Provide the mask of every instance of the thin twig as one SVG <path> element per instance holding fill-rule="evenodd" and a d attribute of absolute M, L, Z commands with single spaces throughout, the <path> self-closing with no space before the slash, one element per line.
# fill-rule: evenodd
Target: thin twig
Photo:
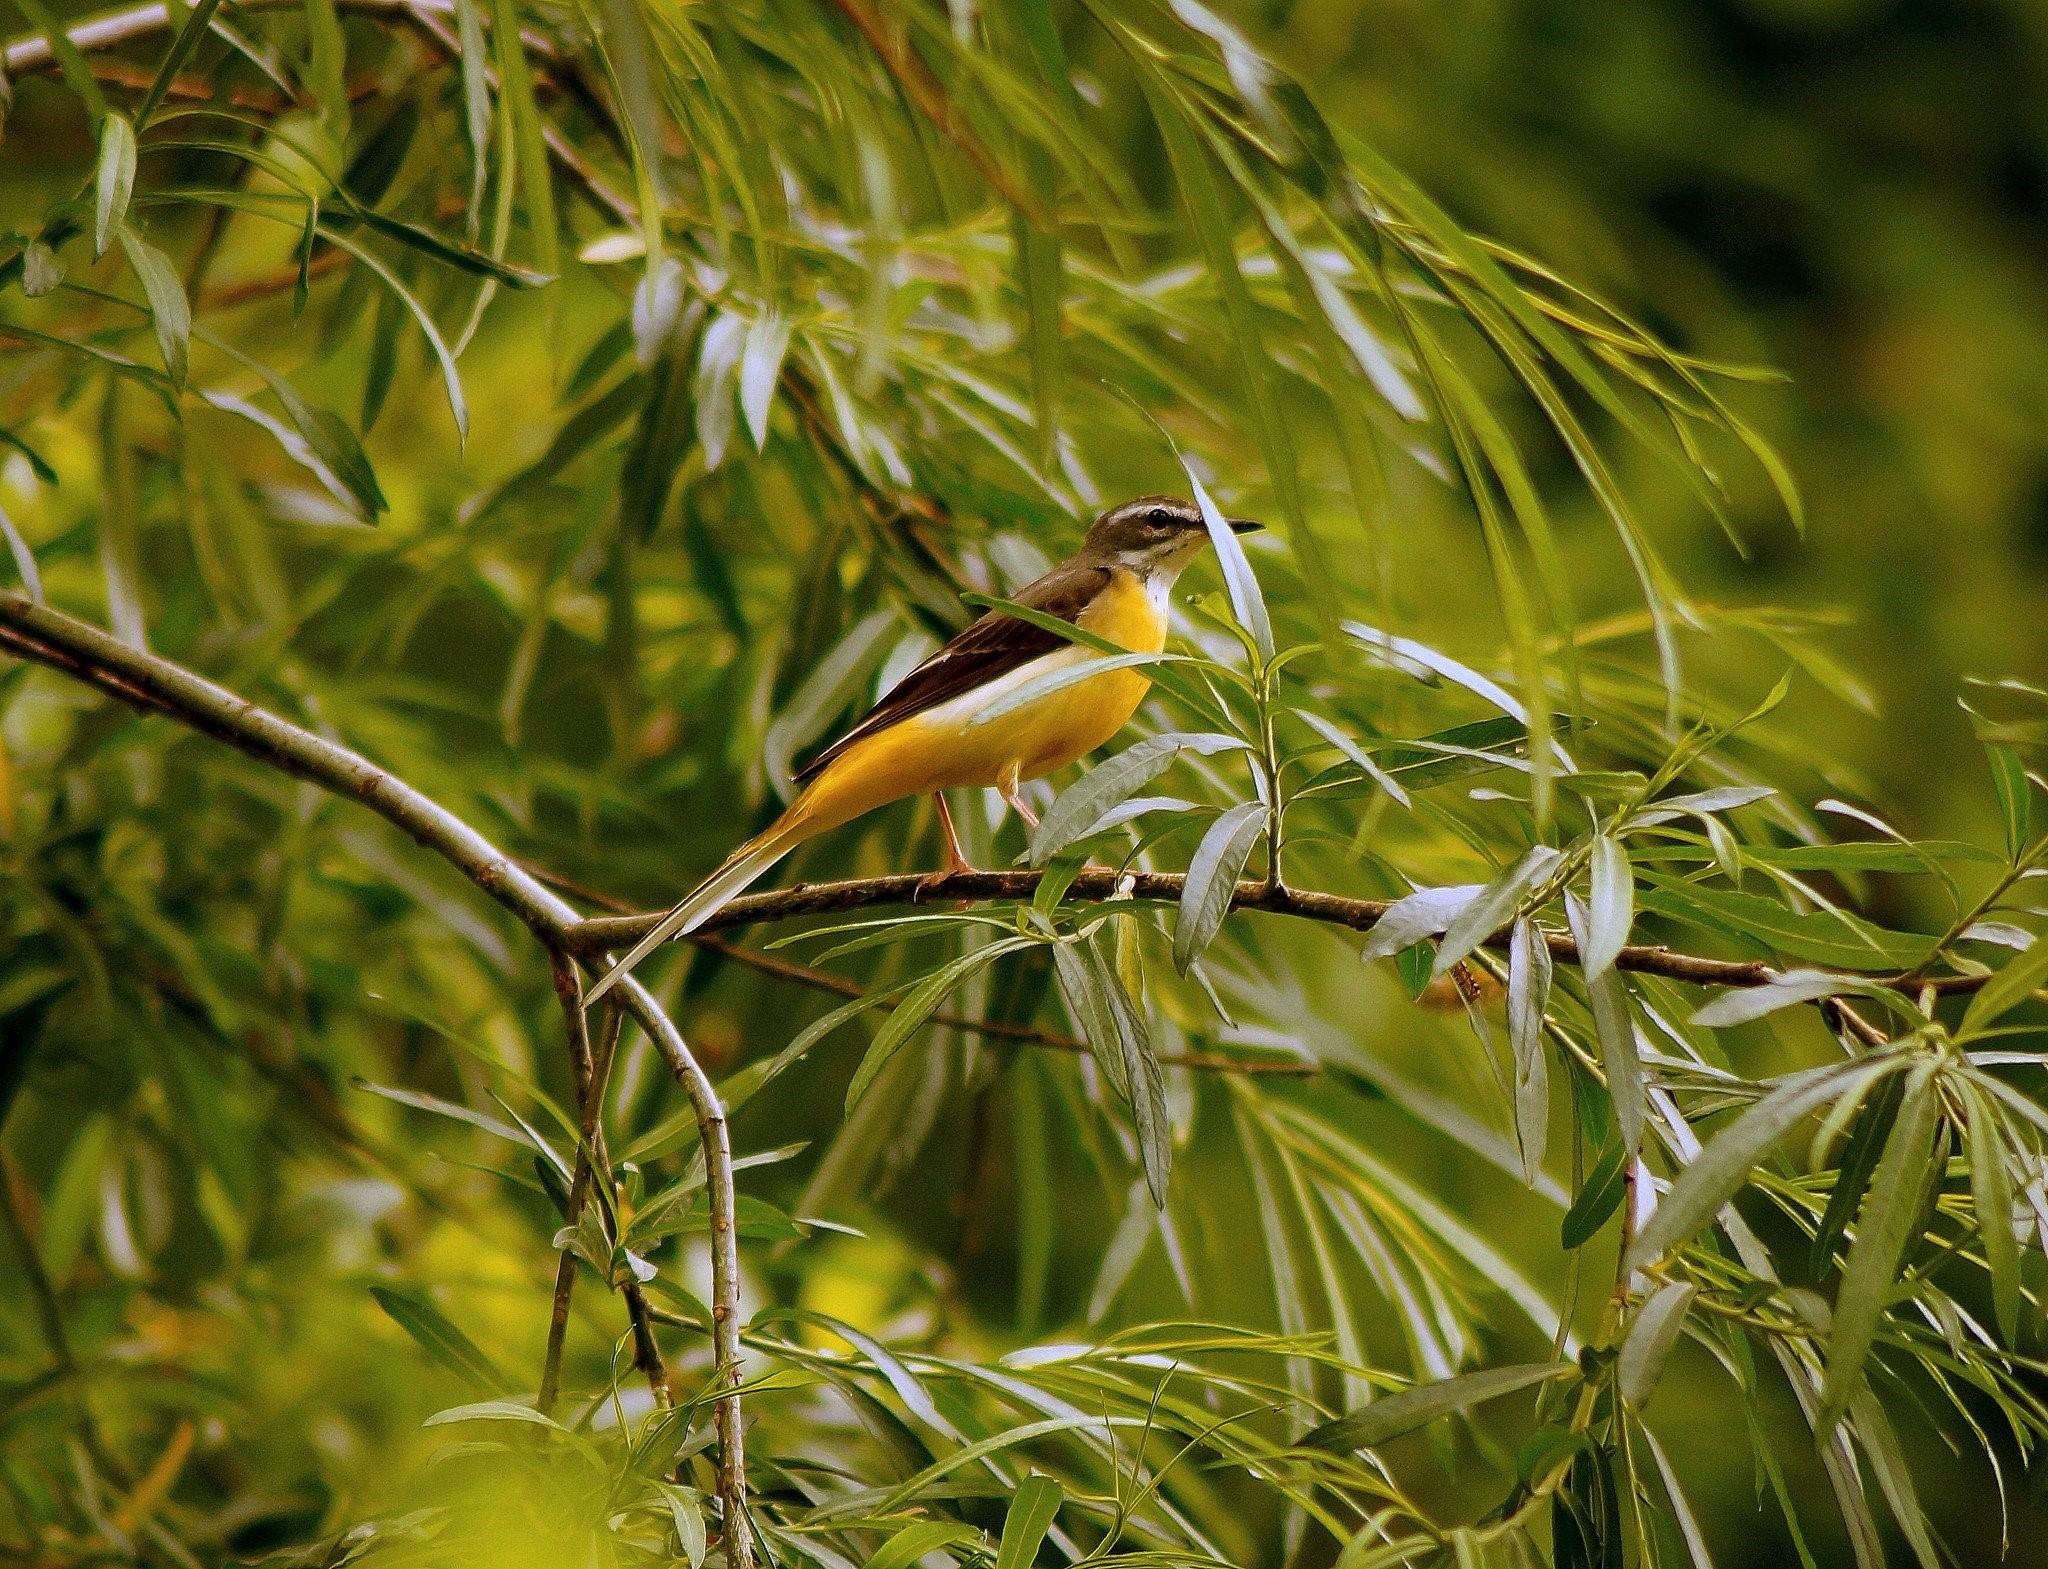
<path fill-rule="evenodd" d="M 581 975 L 569 957 L 557 952 L 550 957 L 554 986 L 563 1010 L 579 1111 L 579 1140 L 565 1211 L 565 1226 L 572 1230 L 578 1225 L 594 1183 L 612 1181 L 601 1116 L 604 1088 L 624 1015 L 607 1005 L 597 1043 L 593 1047 L 582 997 Z M 552 1299 L 548 1339 L 537 1405 L 543 1413 L 551 1411 L 558 1395 L 567 1324 L 577 1270 L 574 1250 L 566 1247 L 560 1251 Z M 639 1281 L 627 1278 L 619 1289 L 627 1308 L 636 1364 L 660 1405 L 673 1403 L 666 1365 L 653 1332 L 651 1314 Z"/>
<path fill-rule="evenodd" d="M 164 714 L 273 768 L 364 805 L 447 861 L 519 920 L 551 955 L 574 951 L 572 940 L 583 924 L 575 911 L 465 820 L 363 756 L 290 721 L 168 659 L 132 648 L 99 629 L 32 600 L 17 590 L 0 591 L 0 647 L 54 668 L 145 712 Z M 733 1219 L 735 1204 L 731 1149 L 723 1105 L 680 1032 L 643 986 L 629 979 L 619 988 L 622 1004 L 652 1039 L 691 1102 L 705 1152 L 712 1247 L 714 1346 L 729 1389 L 738 1382 L 740 1286 Z M 719 1487 L 727 1512 L 725 1533 L 727 1569 L 752 1569 L 751 1543 L 745 1524 L 745 1476 L 739 1395 L 727 1391 L 716 1402 L 720 1436 Z"/>

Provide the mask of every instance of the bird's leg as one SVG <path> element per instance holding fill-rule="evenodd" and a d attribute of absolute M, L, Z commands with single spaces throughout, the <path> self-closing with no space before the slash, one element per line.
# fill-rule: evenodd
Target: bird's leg
<path fill-rule="evenodd" d="M 1005 770 L 998 781 L 998 791 L 1005 803 L 1034 831 L 1039 825 L 1040 818 L 1021 797 L 1019 771 L 1015 766 Z"/>
<path fill-rule="evenodd" d="M 955 874 L 977 870 L 966 856 L 960 844 L 944 791 L 933 791 L 932 796 L 945 841 L 947 861 L 945 868 L 922 879 L 916 892 L 916 899 L 921 900 L 925 893 L 933 890 Z"/>

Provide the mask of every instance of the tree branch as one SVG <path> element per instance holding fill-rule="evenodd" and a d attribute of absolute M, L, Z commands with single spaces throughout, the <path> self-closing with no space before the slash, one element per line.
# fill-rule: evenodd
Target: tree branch
<path fill-rule="evenodd" d="M 105 632 L 12 590 L 0 591 L 0 648 L 65 673 L 145 712 L 162 714 L 233 747 L 272 768 L 364 805 L 449 863 L 518 919 L 550 954 L 578 954 L 574 938 L 584 925 L 576 911 L 470 825 L 420 791 L 345 746 L 317 735 L 167 659 L 129 647 Z M 643 986 L 629 978 L 619 987 L 621 1003 L 653 1041 L 691 1102 L 706 1160 L 708 1205 L 712 1229 L 714 1352 L 729 1389 L 716 1403 L 721 1443 L 718 1484 L 727 1513 L 724 1534 L 728 1569 L 752 1569 L 751 1541 L 745 1525 L 744 1455 L 738 1394 L 740 1287 L 733 1216 L 735 1205 L 731 1150 L 725 1115 L 716 1090 L 675 1026 Z"/>
<path fill-rule="evenodd" d="M 699 935 L 796 918 L 890 905 L 1027 901 L 1045 874 L 1038 871 L 976 870 L 942 874 L 904 874 L 797 886 L 737 897 L 698 927 Z M 1230 908 L 1294 917 L 1364 933 L 1374 927 L 1394 902 L 1272 885 L 1262 879 L 1238 882 Z M 1703 985 L 1754 988 L 1770 983 L 1780 972 L 1764 961 L 1723 959 L 1679 952 L 1663 945 L 1628 945 L 1615 961 L 1620 969 Z M 1152 903 L 1177 903 L 1185 882 L 1184 874 L 1087 869 L 1075 877 L 1064 898 L 1088 904 L 1128 899 Z M 580 956 L 631 945 L 659 919 L 658 911 L 628 916 L 586 918 L 567 939 Z M 1941 996 L 1972 992 L 1983 986 L 1986 976 L 1952 975 L 1928 980 L 1908 975 L 1855 975 L 1850 977 L 1912 994 L 1927 986 Z M 1578 964 L 1578 947 L 1569 934 L 1545 933 L 1553 959 Z M 1507 948 L 1511 934 L 1506 928 L 1487 939 L 1487 947 Z"/>

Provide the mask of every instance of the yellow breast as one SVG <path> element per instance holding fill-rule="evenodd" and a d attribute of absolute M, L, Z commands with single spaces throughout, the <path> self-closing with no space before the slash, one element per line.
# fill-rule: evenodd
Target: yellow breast
<path fill-rule="evenodd" d="M 1163 594 L 1156 594 L 1135 574 L 1118 567 L 1110 583 L 1077 619 L 1078 626 L 1135 652 L 1157 652 L 1163 649 L 1168 622 Z"/>

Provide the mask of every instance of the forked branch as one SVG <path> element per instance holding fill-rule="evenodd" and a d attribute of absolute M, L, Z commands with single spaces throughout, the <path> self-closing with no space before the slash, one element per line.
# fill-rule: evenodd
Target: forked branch
<path fill-rule="evenodd" d="M 137 709 L 170 717 L 277 770 L 363 804 L 451 864 L 524 924 L 550 956 L 578 954 L 575 938 L 583 924 L 574 909 L 473 827 L 434 800 L 345 746 L 321 737 L 167 659 L 130 647 L 101 630 L 10 590 L 0 592 L 0 648 L 65 673 Z M 622 1005 L 654 1043 L 691 1102 L 704 1150 L 712 1236 L 713 1348 L 720 1379 L 728 1386 L 715 1407 L 720 1439 L 719 1474 L 727 1569 L 751 1569 L 752 1553 L 746 1523 L 743 1429 L 736 1387 L 740 1380 L 740 1290 L 737 1264 L 732 1158 L 724 1108 L 713 1085 L 678 1030 L 644 987 L 630 979 L 618 988 Z"/>

